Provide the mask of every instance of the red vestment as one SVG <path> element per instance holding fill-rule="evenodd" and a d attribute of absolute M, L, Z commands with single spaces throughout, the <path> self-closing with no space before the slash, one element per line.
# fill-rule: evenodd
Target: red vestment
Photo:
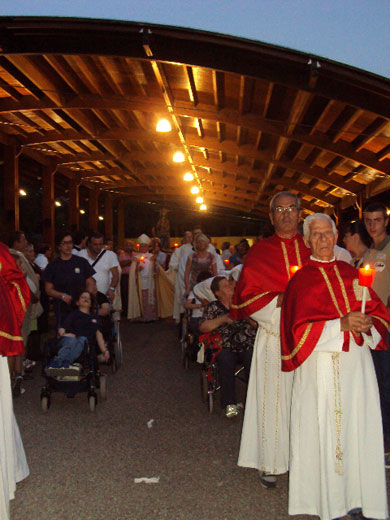
<path fill-rule="evenodd" d="M 25 313 L 30 301 L 30 291 L 24 275 L 17 266 L 15 261 L 4 244 L 0 243 L 0 354 L 3 356 L 10 356 L 20 354 L 24 352 L 23 340 L 21 334 L 21 329 Z"/>
<path fill-rule="evenodd" d="M 277 234 L 256 243 L 250 250 L 245 260 L 241 275 L 238 281 L 234 296 L 230 315 L 235 319 L 239 319 L 248 317 L 268 304 L 279 294 L 284 292 L 291 275 L 289 269 L 293 265 L 305 265 L 310 255 L 310 250 L 306 247 L 300 233 L 289 239 L 281 238 Z"/>
<path fill-rule="evenodd" d="M 362 289 L 358 282 L 358 271 L 344 261 L 320 262 L 310 259 L 307 265 L 297 272 L 287 286 L 282 307 L 281 324 L 282 371 L 292 371 L 299 367 L 313 351 L 322 333 L 326 321 L 340 318 L 349 312 L 361 310 Z M 370 287 L 365 313 L 371 316 L 373 320 L 373 324 L 383 339 L 375 349 L 382 350 L 387 348 L 388 325 L 390 321 L 390 316 L 386 308 L 373 290 Z M 355 342 L 359 345 L 363 345 L 363 337 L 360 333 L 344 332 L 344 338 L 343 351 L 349 351 L 350 334 L 353 334 Z"/>

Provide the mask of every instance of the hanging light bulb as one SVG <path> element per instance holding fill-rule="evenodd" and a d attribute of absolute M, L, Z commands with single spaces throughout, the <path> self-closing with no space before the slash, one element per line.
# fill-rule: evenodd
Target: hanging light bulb
<path fill-rule="evenodd" d="M 177 163 L 180 163 L 185 161 L 185 158 L 183 153 L 181 152 L 176 152 L 173 157 L 173 161 Z"/>
<path fill-rule="evenodd" d="M 204 201 L 202 197 L 200 196 L 196 198 L 196 203 L 201 204 L 203 204 Z"/>
<path fill-rule="evenodd" d="M 184 175 L 184 181 L 193 181 L 194 179 L 194 177 L 192 173 L 190 172 L 186 172 Z"/>
<path fill-rule="evenodd" d="M 202 211 L 206 211 L 207 209 L 207 205 L 205 204 L 201 204 L 200 208 L 198 208 Z"/>
<path fill-rule="evenodd" d="M 172 129 L 170 122 L 166 119 L 160 119 L 157 124 L 156 127 L 156 131 L 159 132 L 170 132 Z"/>
<path fill-rule="evenodd" d="M 27 192 L 23 189 L 19 189 L 19 195 L 24 197 L 25 196 L 27 195 Z"/>
<path fill-rule="evenodd" d="M 99 217 L 98 215 L 98 219 L 101 221 L 105 220 L 104 219 L 104 217 L 100 215 Z"/>
<path fill-rule="evenodd" d="M 57 200 L 55 202 L 55 206 L 60 207 L 62 206 L 61 202 Z"/>
<path fill-rule="evenodd" d="M 84 209 L 80 209 L 80 214 L 85 214 L 85 210 Z"/>
<path fill-rule="evenodd" d="M 191 187 L 191 190 L 190 190 L 192 194 L 198 194 L 199 192 L 199 188 L 196 186 Z"/>

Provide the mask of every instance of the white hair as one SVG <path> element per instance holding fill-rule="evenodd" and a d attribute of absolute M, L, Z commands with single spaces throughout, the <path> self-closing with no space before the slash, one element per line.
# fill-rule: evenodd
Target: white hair
<path fill-rule="evenodd" d="M 325 220 L 331 223 L 332 229 L 333 232 L 336 237 L 337 233 L 337 229 L 335 223 L 332 218 L 328 215 L 324 213 L 315 213 L 310 215 L 304 220 L 303 225 L 303 233 L 305 238 L 309 240 L 310 232 L 310 226 L 313 221 L 318 220 L 320 219 Z"/>

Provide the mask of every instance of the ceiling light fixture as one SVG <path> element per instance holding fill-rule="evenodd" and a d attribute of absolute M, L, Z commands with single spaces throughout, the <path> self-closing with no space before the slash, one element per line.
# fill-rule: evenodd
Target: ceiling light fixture
<path fill-rule="evenodd" d="M 191 187 L 191 190 L 190 190 L 192 194 L 198 194 L 199 192 L 199 188 L 196 186 Z"/>
<path fill-rule="evenodd" d="M 105 220 L 104 219 L 104 217 L 100 215 L 99 214 L 98 219 L 101 221 Z"/>
<path fill-rule="evenodd" d="M 80 214 L 85 214 L 85 210 L 84 209 L 80 209 Z"/>
<path fill-rule="evenodd" d="M 170 122 L 166 119 L 160 119 L 157 124 L 156 127 L 156 131 L 164 133 L 165 132 L 170 132 L 172 129 Z"/>
<path fill-rule="evenodd" d="M 194 177 L 192 173 L 190 172 L 186 172 L 184 175 L 184 181 L 193 181 L 194 179 Z"/>
<path fill-rule="evenodd" d="M 19 189 L 19 195 L 24 197 L 25 196 L 27 195 L 27 192 L 23 189 Z"/>
<path fill-rule="evenodd" d="M 203 204 L 204 201 L 202 197 L 200 196 L 196 198 L 196 203 L 201 204 Z"/>
<path fill-rule="evenodd" d="M 202 211 L 206 211 L 207 209 L 207 205 L 205 204 L 201 204 L 200 208 L 198 208 Z"/>
<path fill-rule="evenodd" d="M 183 153 L 181 152 L 176 152 L 173 157 L 173 161 L 177 163 L 181 163 L 185 161 L 185 158 Z"/>
<path fill-rule="evenodd" d="M 57 200 L 55 202 L 55 206 L 60 207 L 62 206 L 61 202 Z"/>

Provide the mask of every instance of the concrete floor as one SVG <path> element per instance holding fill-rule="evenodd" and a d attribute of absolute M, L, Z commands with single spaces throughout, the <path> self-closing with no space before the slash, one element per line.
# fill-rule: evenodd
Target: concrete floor
<path fill-rule="evenodd" d="M 180 350 L 175 325 L 166 322 L 157 324 L 124 324 L 121 331 L 124 344 L 124 364 L 115 375 L 108 373 L 108 400 L 99 402 L 95 413 L 89 412 L 86 394 L 79 394 L 73 399 L 54 393 L 49 413 L 43 414 L 40 407 L 40 391 L 43 381 L 36 368 L 34 380 L 25 382 L 26 393 L 15 401 L 15 411 L 22 435 L 31 473 L 28 479 L 18 485 L 16 497 L 11 506 L 11 520 L 234 520 L 287 519 L 287 475 L 281 476 L 276 490 L 265 490 L 259 485 L 256 471 L 237 467 L 237 459 L 242 422 L 242 418 L 229 421 L 222 415 L 218 405 L 213 415 L 209 415 L 206 406 L 200 399 L 200 369 L 194 365 L 187 372 L 181 367 Z M 159 484 L 134 483 L 137 477 L 159 477 Z M 296 520 L 314 518 L 306 516 L 295 516 Z M 154 418 L 152 429 L 146 424 Z"/>

